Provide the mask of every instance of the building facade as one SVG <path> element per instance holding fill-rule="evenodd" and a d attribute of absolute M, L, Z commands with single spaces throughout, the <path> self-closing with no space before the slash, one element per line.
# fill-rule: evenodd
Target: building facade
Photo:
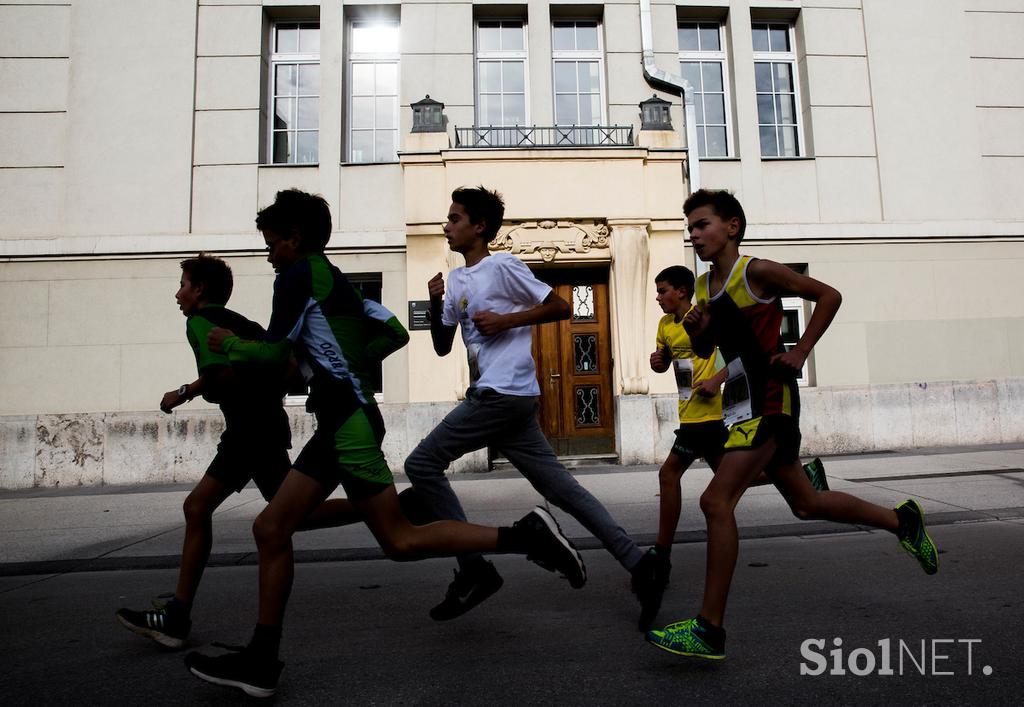
<path fill-rule="evenodd" d="M 686 242 L 681 203 L 696 186 L 732 189 L 748 213 L 745 252 L 784 262 L 839 288 L 845 303 L 802 374 L 804 450 L 820 454 L 1023 440 L 1024 427 L 1024 320 L 1014 284 L 1024 260 L 1024 0 L 729 0 L 586 2 L 304 2 L 300 0 L 102 0 L 4 2 L 0 8 L 0 488 L 195 479 L 203 472 L 221 428 L 217 411 L 199 400 L 167 417 L 156 411 L 161 394 L 196 375 L 174 300 L 180 260 L 203 250 L 228 258 L 237 282 L 230 306 L 261 322 L 269 316 L 272 277 L 253 216 L 280 189 L 294 186 L 326 196 L 335 219 L 328 257 L 411 328 L 411 344 L 383 363 L 379 398 L 389 428 L 384 448 L 393 467 L 460 397 L 468 380 L 463 350 L 439 360 L 419 319 L 429 277 L 461 264 L 446 248 L 441 229 L 453 187 L 483 183 L 505 194 L 507 221 L 493 247 L 521 257 L 573 305 L 573 319 L 534 332 L 544 429 L 561 455 L 647 464 L 665 456 L 675 423 L 675 381 L 648 368 L 658 316 L 652 277 L 671 263 L 698 267 Z M 785 336 L 795 342 L 811 309 L 787 299 Z M 291 409 L 297 443 L 310 434 L 312 423 L 297 398 Z M 456 470 L 484 470 L 493 462 L 485 450 L 458 463 Z"/>

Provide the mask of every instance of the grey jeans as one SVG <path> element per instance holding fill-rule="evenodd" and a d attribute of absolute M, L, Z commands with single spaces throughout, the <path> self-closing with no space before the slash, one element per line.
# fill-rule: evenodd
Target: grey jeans
<path fill-rule="evenodd" d="M 537 420 L 538 398 L 506 395 L 485 388 L 469 390 L 464 401 L 448 414 L 438 426 L 414 449 L 405 462 L 405 471 L 411 483 L 441 518 L 466 521 L 465 513 L 445 474 L 451 462 L 467 453 L 489 446 L 498 449 L 544 498 L 573 517 L 601 542 L 626 569 L 632 569 L 644 553 L 616 522 L 600 502 L 580 485 L 557 458 L 543 434 Z M 477 555 L 459 557 L 461 564 Z"/>

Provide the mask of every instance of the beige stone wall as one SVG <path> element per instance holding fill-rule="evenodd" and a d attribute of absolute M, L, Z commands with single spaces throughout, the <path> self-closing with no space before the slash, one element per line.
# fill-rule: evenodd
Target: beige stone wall
<path fill-rule="evenodd" d="M 652 345 L 658 315 L 650 277 L 665 265 L 694 260 L 684 241 L 680 207 L 688 189 L 677 135 L 638 136 L 636 148 L 499 151 L 455 150 L 453 129 L 474 123 L 473 17 L 494 14 L 492 4 L 413 2 L 401 4 L 401 164 L 344 165 L 345 73 L 344 21 L 366 4 L 309 3 L 321 24 L 320 164 L 302 167 L 265 165 L 265 35 L 270 19 L 297 11 L 291 2 L 153 0 L 143 13 L 129 0 L 54 2 L 0 0 L 0 399 L 0 485 L 53 484 L 54 475 L 33 456 L 43 447 L 73 451 L 67 484 L 137 479 L 111 460 L 141 454 L 159 467 L 174 425 L 154 411 L 160 393 L 195 374 L 173 296 L 181 257 L 203 250 L 227 254 L 237 276 L 233 307 L 263 322 L 269 312 L 271 278 L 252 217 L 279 189 L 295 186 L 325 195 L 334 215 L 331 259 L 348 272 L 382 272 L 385 303 L 405 322 L 408 299 L 426 299 L 426 278 L 460 264 L 446 252 L 440 229 L 453 187 L 482 182 L 505 192 L 510 225 L 539 219 L 587 220 L 647 229 L 643 293 L 629 292 L 629 340 L 615 342 L 638 361 Z M 814 388 L 805 392 L 808 449 L 826 451 L 1014 440 L 1021 429 L 1016 383 L 1024 374 L 1024 321 L 1016 302 L 1024 245 L 1024 17 L 1018 0 L 732 0 L 717 3 L 698 0 L 686 12 L 726 18 L 735 159 L 701 161 L 702 185 L 732 189 L 743 200 L 750 222 L 745 251 L 794 264 L 841 289 L 845 305 L 814 354 Z M 793 160 L 760 159 L 749 18 L 795 19 L 806 157 Z M 414 332 L 409 346 L 386 362 L 384 400 L 396 432 L 388 439 L 394 464 L 421 431 L 402 417 L 432 420 L 457 399 L 466 380 L 461 350 L 438 360 L 426 332 Z M 684 127 L 680 99 L 651 88 L 640 75 L 639 4 L 623 1 L 602 6 L 607 121 L 638 126 L 638 103 L 654 94 L 671 100 L 674 127 Z M 620 454 L 623 461 L 653 461 L 662 454 L 674 386 L 641 366 L 632 387 L 650 392 L 618 399 Z M 522 8 L 528 21 L 530 123 L 553 123 L 549 1 L 531 0 Z M 654 60 L 665 71 L 676 72 L 675 3 L 653 2 Z M 428 94 L 446 104 L 448 136 L 410 136 L 411 104 Z M 195 425 L 215 412 L 197 401 L 188 439 L 204 450 L 210 441 Z M 98 472 L 92 449 L 99 443 L 106 466 Z"/>

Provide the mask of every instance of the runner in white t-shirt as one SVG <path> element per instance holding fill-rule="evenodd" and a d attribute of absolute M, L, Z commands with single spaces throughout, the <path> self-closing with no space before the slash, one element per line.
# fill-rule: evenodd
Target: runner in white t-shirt
<path fill-rule="evenodd" d="M 653 563 L 606 511 L 603 505 L 578 483 L 557 458 L 543 434 L 537 420 L 539 387 L 531 351 L 532 325 L 568 318 L 570 306 L 547 285 L 536 279 L 526 265 L 508 253 L 489 253 L 488 244 L 498 233 L 505 211 L 500 194 L 481 188 L 455 190 L 444 231 L 450 248 L 466 257 L 466 266 L 451 271 L 446 289 L 441 272 L 427 283 L 431 301 L 431 333 L 435 351 L 442 356 L 450 353 L 457 326 L 461 328 L 469 359 L 471 382 L 465 398 L 410 454 L 404 468 L 415 489 L 441 519 L 465 519 L 465 514 L 444 473 L 452 461 L 469 452 L 490 446 L 499 450 L 545 499 L 571 515 L 593 534 L 631 574 L 634 591 L 643 591 L 655 580 Z M 504 582 L 492 563 L 475 554 L 458 557 L 459 567 L 443 601 L 429 612 L 435 620 L 450 620 L 465 613 L 498 590 Z"/>

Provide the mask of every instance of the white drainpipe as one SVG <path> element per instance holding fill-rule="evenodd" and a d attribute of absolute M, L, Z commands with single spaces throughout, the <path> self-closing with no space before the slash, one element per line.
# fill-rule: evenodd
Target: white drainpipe
<path fill-rule="evenodd" d="M 645 79 L 654 87 L 670 92 L 679 94 L 683 100 L 688 172 L 691 193 L 701 187 L 700 168 L 698 153 L 698 140 L 693 91 L 693 87 L 680 76 L 673 75 L 663 71 L 656 66 L 654 57 L 651 12 L 651 0 L 640 0 L 640 12 L 643 70 Z M 707 269 L 707 265 L 697 259 L 695 272 L 702 272 Z"/>

